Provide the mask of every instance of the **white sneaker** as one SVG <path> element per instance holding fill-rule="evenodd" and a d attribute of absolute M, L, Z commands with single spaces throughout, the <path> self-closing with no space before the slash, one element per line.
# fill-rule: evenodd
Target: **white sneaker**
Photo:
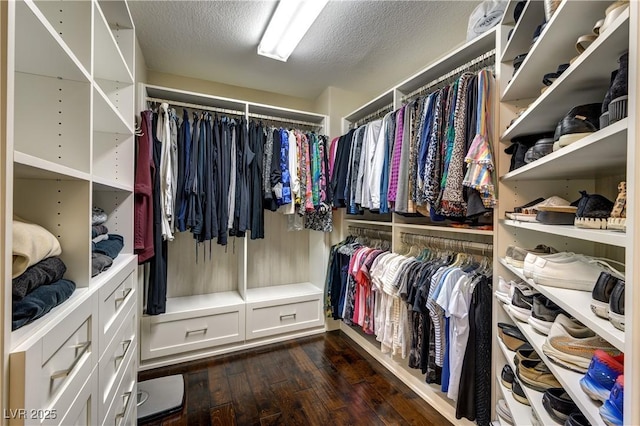
<path fill-rule="evenodd" d="M 496 405 L 496 414 L 509 425 L 513 425 L 513 419 L 510 411 L 504 399 L 499 399 Z"/>
<path fill-rule="evenodd" d="M 602 259 L 594 258 L 578 254 L 574 254 L 570 256 L 554 258 L 538 256 L 534 263 L 533 272 L 533 279 L 537 284 L 555 287 L 591 292 L 601 272 L 605 271 L 624 279 L 624 275 L 617 271 Z"/>
<path fill-rule="evenodd" d="M 498 285 L 497 290 L 496 288 L 495 295 L 497 299 L 506 304 L 511 304 L 511 285 L 512 281 L 507 282 L 502 276 L 499 276 Z"/>
<path fill-rule="evenodd" d="M 526 278 L 533 278 L 533 271 L 535 262 L 538 257 L 543 257 L 548 259 L 552 259 L 569 257 L 575 254 L 571 252 L 560 252 L 556 253 L 547 255 L 538 255 L 531 253 L 529 253 L 525 256 L 523 268 L 523 273 Z"/>

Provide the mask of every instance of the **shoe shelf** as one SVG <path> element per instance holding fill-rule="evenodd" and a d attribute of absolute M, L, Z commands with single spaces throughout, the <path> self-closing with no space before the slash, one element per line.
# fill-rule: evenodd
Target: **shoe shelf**
<path fill-rule="evenodd" d="M 520 382 L 522 388 L 530 404 L 530 407 L 517 401 L 512 395 L 512 391 L 503 386 L 500 380 L 500 371 L 496 368 L 498 379 L 498 383 L 503 393 L 505 400 L 511 411 L 514 421 L 514 425 L 522 425 L 531 424 L 531 410 L 534 410 L 543 425 L 552 425 L 556 423 L 547 412 L 542 404 L 543 392 L 536 391 L 528 387 Z M 514 363 L 515 352 L 509 350 L 501 339 L 497 338 L 499 346 L 514 374 L 516 373 L 516 367 Z M 515 412 L 519 412 L 518 417 L 516 417 Z M 515 405 L 512 409 L 511 401 Z M 520 407 L 526 408 L 524 410 Z M 523 410 L 526 414 L 522 413 Z"/>
<path fill-rule="evenodd" d="M 575 47 L 576 39 L 585 34 L 591 34 L 594 23 L 605 16 L 605 9 L 612 2 L 608 1 L 602 2 L 598 1 L 588 2 L 564 0 L 557 9 L 532 47 L 521 66 L 512 78 L 501 97 L 502 102 L 534 98 L 538 96 L 543 85 L 542 78 L 544 74 L 555 71 L 560 63 L 565 63 L 578 54 Z"/>
<path fill-rule="evenodd" d="M 516 325 L 524 335 L 543 361 L 575 403 L 584 415 L 593 426 L 601 425 L 605 425 L 599 414 L 599 408 L 600 404 L 590 399 L 588 395 L 581 389 L 579 381 L 584 377 L 584 374 L 569 370 L 556 364 L 547 357 L 542 350 L 542 346 L 545 342 L 547 337 L 538 333 L 527 323 L 520 322 L 511 315 L 508 305 L 503 305 L 503 307 Z M 554 424 L 552 423 L 543 423 L 544 424 Z"/>
<path fill-rule="evenodd" d="M 527 222 L 507 219 L 501 221 L 504 225 L 516 228 L 524 229 L 572 238 L 626 248 L 628 240 L 626 233 L 614 231 L 589 229 L 578 228 L 572 225 L 548 225 L 539 223 Z"/>
<path fill-rule="evenodd" d="M 504 133 L 501 137 L 502 142 L 506 142 L 518 136 L 554 130 L 559 120 L 574 106 L 602 101 L 610 83 L 611 72 L 617 68 L 617 60 L 626 49 L 629 37 L 629 11 L 628 9 L 615 20 L 603 35 L 599 36 L 553 84 L 531 104 L 528 108 Z M 549 66 L 548 70 L 536 76 L 530 77 L 540 86 L 544 73 L 554 72 L 558 64 Z"/>
<path fill-rule="evenodd" d="M 391 222 L 383 221 L 363 220 L 353 219 L 346 219 L 343 221 L 349 225 L 353 225 L 356 226 L 361 225 L 376 226 L 389 227 L 393 226 Z"/>
<path fill-rule="evenodd" d="M 513 28 L 512 34 L 505 47 L 500 60 L 502 62 L 512 61 L 518 55 L 528 52 L 531 47 L 532 41 L 532 37 L 536 28 L 544 19 L 544 12 L 543 3 L 539 1 L 528 1 L 523 10 L 519 20 Z M 508 16 L 505 13 L 505 19 L 509 19 L 511 22 L 503 21 L 503 25 L 514 24 L 513 15 L 514 8 L 507 9 Z M 519 1 L 514 1 L 510 4 L 517 4 Z"/>
<path fill-rule="evenodd" d="M 615 327 L 607 320 L 597 316 L 590 310 L 591 298 L 591 293 L 589 292 L 546 286 L 537 284 L 531 279 L 525 278 L 522 269 L 509 265 L 502 257 L 498 260 L 502 265 L 522 280 L 551 300 L 575 318 L 621 351 L 625 351 L 625 333 Z"/>
<path fill-rule="evenodd" d="M 617 176 L 626 173 L 628 117 L 621 120 L 578 141 L 549 154 L 537 160 L 501 176 L 502 181 L 572 179 L 586 178 L 590 179 L 607 176 Z"/>
<path fill-rule="evenodd" d="M 461 228 L 448 226 L 436 225 L 409 224 L 405 223 L 394 223 L 394 227 L 397 227 L 398 229 L 417 230 L 431 231 L 444 232 L 449 232 L 459 234 L 483 235 L 488 236 L 493 236 L 493 230 L 489 230 L 469 228 Z"/>
<path fill-rule="evenodd" d="M 531 423 L 531 407 L 517 401 L 513 396 L 512 391 L 503 385 L 500 380 L 500 373 L 498 372 L 496 380 L 498 389 L 499 388 L 511 414 L 514 425 L 525 425 Z M 499 415 L 497 419 L 500 419 Z"/>

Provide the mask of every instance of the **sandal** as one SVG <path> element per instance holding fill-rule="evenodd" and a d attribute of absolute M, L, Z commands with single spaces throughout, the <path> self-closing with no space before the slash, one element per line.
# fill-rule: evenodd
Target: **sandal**
<path fill-rule="evenodd" d="M 566 63 L 567 64 L 560 64 L 557 69 L 555 73 L 548 73 L 543 76 L 543 80 L 542 81 L 545 86 L 550 86 L 557 78 L 569 68 L 570 64 Z"/>
<path fill-rule="evenodd" d="M 608 7 L 605 12 L 605 17 L 601 26 L 599 29 L 599 34 L 605 33 L 608 27 L 629 7 L 629 1 L 628 0 L 624 1 L 617 1 Z"/>

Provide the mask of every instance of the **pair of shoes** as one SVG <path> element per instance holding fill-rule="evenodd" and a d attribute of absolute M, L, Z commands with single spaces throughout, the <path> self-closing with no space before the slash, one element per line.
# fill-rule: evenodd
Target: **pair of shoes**
<path fill-rule="evenodd" d="M 532 328 L 541 334 L 548 335 L 553 324 L 557 316 L 562 313 L 567 314 L 561 308 L 542 294 L 534 295 L 531 315 L 527 321 Z"/>
<path fill-rule="evenodd" d="M 540 139 L 530 148 L 526 151 L 524 158 L 524 163 L 528 164 L 545 156 L 553 152 L 553 148 L 554 140 L 552 137 Z"/>
<path fill-rule="evenodd" d="M 499 335 L 501 339 L 507 348 L 511 351 L 515 351 L 521 346 L 527 342 L 526 338 L 518 328 L 514 326 L 508 327 L 501 327 L 499 330 Z"/>
<path fill-rule="evenodd" d="M 550 86 L 569 68 L 570 64 L 565 62 L 564 64 L 560 64 L 555 72 L 544 74 L 542 83 L 546 86 L 542 88 L 541 93 L 543 93 Z"/>
<path fill-rule="evenodd" d="M 523 360 L 518 365 L 516 373 L 519 380 L 526 386 L 536 391 L 543 392 L 551 388 L 558 388 L 562 386 L 548 368 L 544 362 L 540 361 L 535 361 Z"/>
<path fill-rule="evenodd" d="M 533 348 L 529 343 L 525 343 L 516 349 L 514 357 L 514 363 L 517 368 L 520 362 L 525 361 L 542 361 L 539 355 Z"/>
<path fill-rule="evenodd" d="M 577 406 L 563 388 L 559 387 L 560 388 L 553 388 L 546 390 L 543 395 L 542 402 L 543 406 L 552 419 L 561 424 L 563 424 L 569 417 L 573 413 L 578 413 L 580 412 Z"/>
<path fill-rule="evenodd" d="M 575 290 L 592 292 L 594 284 L 603 270 L 619 278 L 624 279 L 624 275 L 612 267 L 609 263 L 621 263 L 616 261 L 608 259 L 589 257 L 581 254 L 567 253 L 563 255 L 560 253 L 543 257 L 537 256 L 533 265 L 532 277 L 536 284 Z"/>
<path fill-rule="evenodd" d="M 618 184 L 618 195 L 612 209 L 610 217 L 607 220 L 607 229 L 618 230 L 625 232 L 626 230 L 626 207 L 627 189 L 627 185 L 625 181 L 623 181 Z"/>
<path fill-rule="evenodd" d="M 530 404 L 526 395 L 520 384 L 521 383 L 515 377 L 514 380 L 512 384 L 512 395 L 516 401 L 525 405 L 529 406 Z"/>
<path fill-rule="evenodd" d="M 551 259 L 560 258 L 566 257 L 575 254 L 570 252 L 560 252 L 547 255 L 537 255 L 532 253 L 528 253 L 524 260 L 523 265 L 523 273 L 526 278 L 533 278 L 533 272 L 536 260 L 539 258 L 547 258 Z"/>
<path fill-rule="evenodd" d="M 625 328 L 625 280 L 603 271 L 598 278 L 592 292 L 592 296 L 591 309 L 593 313 L 602 318 L 608 319 L 615 327 L 623 331 Z"/>
<path fill-rule="evenodd" d="M 602 103 L 593 103 L 574 107 L 558 122 L 554 136 L 555 143 L 554 146 L 554 151 L 573 143 L 599 130 L 599 118 L 602 107 Z"/>
<path fill-rule="evenodd" d="M 624 354 L 613 356 L 601 350 L 596 350 L 592 358 L 591 362 L 585 375 L 580 381 L 580 385 L 582 389 L 591 399 L 604 402 L 609 398 L 611 389 L 612 389 L 618 376 L 624 374 Z"/>
<path fill-rule="evenodd" d="M 499 399 L 496 404 L 496 413 L 500 418 L 500 420 L 509 425 L 513 425 L 513 418 L 509 409 L 504 399 Z"/>
<path fill-rule="evenodd" d="M 543 244 L 540 244 L 535 247 L 530 249 L 527 249 L 516 246 L 508 246 L 506 250 L 505 257 L 505 261 L 509 264 L 515 267 L 520 268 L 524 268 L 524 259 L 528 253 L 532 253 L 537 255 L 541 255 L 557 253 L 557 250 L 552 247 L 547 246 Z"/>
<path fill-rule="evenodd" d="M 570 319 L 561 313 L 552 326 L 547 339 L 542 347 L 543 351 L 548 358 L 562 366 L 571 370 L 582 373 L 586 373 L 596 350 L 600 349 L 615 356 L 620 353 L 615 347 L 586 327 L 574 320 Z"/>
<path fill-rule="evenodd" d="M 628 52 L 625 52 L 618 58 L 619 68 L 611 73 L 610 86 L 604 98 L 601 109 L 601 114 L 599 120 L 600 128 L 603 128 L 620 120 L 627 116 L 628 96 Z"/>
<path fill-rule="evenodd" d="M 539 292 L 533 289 L 526 284 L 522 283 L 518 283 L 513 286 L 513 294 L 509 308 L 509 310 L 513 317 L 522 322 L 527 322 L 531 314 L 534 296 L 539 295 Z"/>
<path fill-rule="evenodd" d="M 581 197 L 578 201 L 575 221 L 573 225 L 579 228 L 598 229 L 607 229 L 607 220 L 610 215 L 614 205 L 610 200 L 603 196 L 598 194 L 589 194 L 585 191 L 580 191 Z"/>
<path fill-rule="evenodd" d="M 513 281 L 506 281 L 502 276 L 498 276 L 498 285 L 495 294 L 496 298 L 502 302 L 508 305 L 511 303 L 512 291 L 512 285 Z"/>
<path fill-rule="evenodd" d="M 513 213 L 511 219 L 528 222 L 540 222 L 550 224 L 573 224 L 575 213 L 577 206 L 572 206 L 572 203 L 558 196 L 552 196 L 535 204 L 522 209 L 520 213 Z"/>
<path fill-rule="evenodd" d="M 606 424 L 610 426 L 619 426 L 623 425 L 624 382 L 624 375 L 620 375 L 616 380 L 615 384 L 611 390 L 609 397 L 600 408 L 600 415 Z"/>
<path fill-rule="evenodd" d="M 515 376 L 513 371 L 509 365 L 505 365 L 502 370 L 501 373 L 501 383 L 507 388 L 512 390 L 512 386 Z"/>

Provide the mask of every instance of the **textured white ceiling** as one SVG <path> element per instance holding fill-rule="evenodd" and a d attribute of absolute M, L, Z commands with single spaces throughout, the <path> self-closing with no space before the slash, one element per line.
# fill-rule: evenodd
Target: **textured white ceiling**
<path fill-rule="evenodd" d="M 135 0 L 129 2 L 139 40 L 148 68 L 152 70 L 311 99 L 316 99 L 328 85 L 373 96 L 401 81 L 458 45 L 465 42 L 468 17 L 479 1 L 370 1 L 330 1 L 322 13 L 286 63 L 259 56 L 255 53 L 261 36 L 277 3 L 272 1 L 151 1 Z"/>

